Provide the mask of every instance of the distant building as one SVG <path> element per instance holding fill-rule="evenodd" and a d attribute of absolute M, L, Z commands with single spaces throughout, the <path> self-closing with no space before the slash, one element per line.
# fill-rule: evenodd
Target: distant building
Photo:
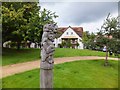
<path fill-rule="evenodd" d="M 59 31 L 58 37 L 54 40 L 53 44 L 54 42 L 55 47 L 60 47 L 61 46 L 63 42 L 68 43 L 68 39 L 71 44 L 70 48 L 81 49 L 83 49 L 82 37 L 83 33 L 83 28 L 81 27 L 74 27 L 68 26 L 70 27 L 62 27 L 58 28 L 58 33 Z M 21 48 L 40 48 L 40 45 L 37 43 L 33 43 L 29 41 L 28 40 L 26 44 L 24 43 L 20 43 L 22 44 Z M 3 47 L 7 47 L 10 48 L 14 46 L 11 46 L 11 43 L 10 45 L 11 41 L 8 41 L 4 43 L 3 46 Z M 63 47 L 66 48 L 66 46 Z"/>
<path fill-rule="evenodd" d="M 64 42 L 66 42 L 67 43 L 69 39 L 71 43 L 71 48 L 79 49 L 83 49 L 82 37 L 83 33 L 83 28 L 81 27 L 74 27 L 68 26 L 70 27 L 62 27 L 58 28 L 58 31 L 61 32 L 61 35 L 57 38 L 54 40 L 55 47 L 60 47 L 60 45 Z"/>

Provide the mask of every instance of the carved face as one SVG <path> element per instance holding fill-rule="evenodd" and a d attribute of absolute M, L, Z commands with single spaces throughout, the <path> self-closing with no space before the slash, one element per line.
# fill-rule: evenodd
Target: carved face
<path fill-rule="evenodd" d="M 55 33 L 53 32 L 48 32 L 48 39 L 52 41 L 55 39 Z"/>
<path fill-rule="evenodd" d="M 58 26 L 54 24 L 46 24 L 44 27 L 43 31 L 47 33 L 46 34 L 45 33 L 43 37 L 47 37 L 50 41 L 54 41 L 54 40 L 56 36 Z"/>

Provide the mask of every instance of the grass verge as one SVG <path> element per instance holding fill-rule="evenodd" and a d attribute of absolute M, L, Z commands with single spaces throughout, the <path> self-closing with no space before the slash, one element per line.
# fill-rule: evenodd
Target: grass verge
<path fill-rule="evenodd" d="M 3 48 L 2 57 L 2 63 L 3 67 L 5 65 L 14 64 L 18 63 L 32 61 L 41 59 L 40 58 L 40 49 L 19 49 L 21 50 L 11 49 Z M 67 57 L 82 56 L 105 56 L 105 53 L 103 52 L 98 51 L 86 50 L 73 49 L 65 48 L 56 48 L 54 56 L 55 58 L 60 57 Z"/>
<path fill-rule="evenodd" d="M 69 62 L 62 64 L 55 65 L 54 72 L 54 88 L 117 88 L 118 86 L 118 61 L 115 61 L 109 60 L 109 63 L 112 65 L 107 67 L 102 66 L 104 65 L 104 60 L 91 60 L 93 61 L 85 60 L 87 61 L 82 60 L 84 61 L 79 61 Z M 3 84 L 3 88 L 39 88 L 40 82 L 39 83 L 40 79 L 39 76 L 40 70 L 38 69 L 34 69 L 36 70 L 33 70 L 18 74 L 4 78 L 3 78 L 2 82 Z"/>

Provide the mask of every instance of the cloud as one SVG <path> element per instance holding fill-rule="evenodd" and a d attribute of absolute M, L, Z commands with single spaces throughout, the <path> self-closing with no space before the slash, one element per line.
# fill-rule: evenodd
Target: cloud
<path fill-rule="evenodd" d="M 106 15 L 110 12 L 113 13 L 111 12 L 117 11 L 116 4 L 117 3 L 70 3 L 69 7 L 70 6 L 67 13 L 64 17 L 64 21 L 66 17 L 66 20 L 67 18 L 66 23 L 71 22 L 75 22 L 73 23 L 78 24 L 82 23 L 95 21 L 100 19 Z"/>
<path fill-rule="evenodd" d="M 107 3 L 109 2 L 105 3 L 107 2 L 102 3 L 98 2 L 92 3 L 94 2 L 77 2 L 79 3 L 74 2 L 70 3 L 72 2 L 66 3 L 59 3 L 52 2 L 48 3 L 40 4 L 43 5 L 47 8 L 50 9 L 52 9 L 52 11 L 54 11 L 58 14 L 60 19 L 59 20 L 63 22 L 68 23 L 74 22 L 75 24 L 79 24 L 87 22 L 95 21 L 102 18 L 102 17 L 107 15 L 110 11 L 112 13 L 116 11 L 117 11 L 117 3 L 111 2 Z"/>
<path fill-rule="evenodd" d="M 83 23 L 79 26 L 82 26 L 84 31 L 87 31 L 97 33 L 98 32 L 98 28 L 99 30 L 103 24 L 105 19 L 107 19 L 105 18 L 107 17 L 103 18 L 97 21 L 87 23 Z M 114 17 L 115 17 L 119 14 L 117 12 L 113 14 L 110 15 Z"/>
<path fill-rule="evenodd" d="M 56 13 L 59 17 L 56 19 L 55 20 L 58 24 L 60 26 L 67 26 L 71 25 L 76 26 L 83 25 L 87 26 L 87 23 L 88 24 L 93 23 L 91 24 L 92 26 L 93 24 L 94 23 L 96 23 L 96 24 L 93 25 L 98 25 L 97 24 L 97 21 L 99 22 L 100 20 L 103 21 L 108 14 L 108 13 L 112 13 L 113 14 L 117 12 L 118 12 L 118 3 L 116 2 L 63 2 L 65 3 L 61 2 L 42 2 L 41 5 L 42 8 L 45 8 L 54 12 L 56 12 Z M 88 25 L 89 26 L 91 25 Z"/>
<path fill-rule="evenodd" d="M 57 2 L 119 2 L 119 0 L 58 0 Z M 41 2 L 55 2 L 57 1 L 55 0 L 48 0 L 50 1 L 46 0 L 38 0 Z"/>

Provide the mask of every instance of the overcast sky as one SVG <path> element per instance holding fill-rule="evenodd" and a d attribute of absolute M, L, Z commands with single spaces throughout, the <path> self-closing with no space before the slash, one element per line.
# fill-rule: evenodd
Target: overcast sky
<path fill-rule="evenodd" d="M 111 13 L 111 16 L 117 17 L 118 15 L 118 3 L 116 2 L 41 2 L 40 5 L 42 8 L 45 8 L 52 11 L 52 12 L 56 12 L 56 13 L 59 17 L 56 19 L 55 20 L 57 23 L 59 27 L 64 26 L 66 27 L 71 26 L 79 26 L 83 27 L 84 31 L 95 32 L 97 32 L 97 28 L 100 28 L 103 23 L 103 20 L 107 17 L 108 13 Z M 61 0 L 64 1 L 66 0 Z"/>

